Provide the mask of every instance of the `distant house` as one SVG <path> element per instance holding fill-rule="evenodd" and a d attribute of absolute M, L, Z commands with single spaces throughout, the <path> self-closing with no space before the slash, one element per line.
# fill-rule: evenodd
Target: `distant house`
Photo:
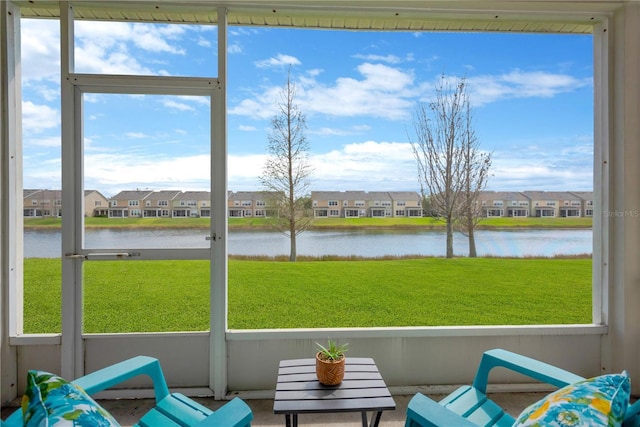
<path fill-rule="evenodd" d="M 532 208 L 531 216 L 536 217 L 578 217 L 582 215 L 580 209 L 581 205 L 580 199 L 568 192 L 525 191 L 524 193 L 530 200 Z"/>
<path fill-rule="evenodd" d="M 178 190 L 163 190 L 161 191 L 154 191 L 150 193 L 144 198 L 143 217 L 158 217 L 167 218 L 171 217 L 171 206 L 173 199 L 177 197 L 181 192 Z"/>
<path fill-rule="evenodd" d="M 84 190 L 84 215 L 88 217 L 108 217 L 109 200 L 102 194 L 96 190 Z"/>
<path fill-rule="evenodd" d="M 313 216 L 317 218 L 334 218 L 345 217 L 346 215 L 359 217 L 359 210 L 356 206 L 356 200 L 360 200 L 365 201 L 364 196 L 365 192 L 361 191 L 348 191 L 344 192 L 338 191 L 311 191 Z M 344 207 L 349 214 L 345 213 Z"/>
<path fill-rule="evenodd" d="M 346 218 L 350 218 L 367 217 L 367 207 L 368 203 L 367 193 L 363 191 L 346 191 L 341 193 L 341 197 L 338 201 L 341 208 L 341 212 L 340 216 Z"/>
<path fill-rule="evenodd" d="M 123 218 L 132 217 L 137 218 L 142 217 L 142 208 L 144 199 L 153 192 L 148 190 L 142 191 L 137 190 L 133 191 L 121 191 L 109 200 L 109 205 L 108 218 Z"/>
<path fill-rule="evenodd" d="M 313 212 L 313 216 L 317 218 L 332 217 L 350 218 L 369 217 L 423 217 L 421 198 L 417 192 L 376 192 L 354 191 L 315 191 L 311 193 Z"/>
<path fill-rule="evenodd" d="M 176 196 L 172 201 L 172 217 L 178 218 L 195 217 L 211 217 L 211 196 L 209 191 L 186 191 L 178 194 Z"/>
<path fill-rule="evenodd" d="M 23 217 L 62 217 L 62 195 L 60 190 L 33 189 L 31 190 L 23 190 Z"/>
<path fill-rule="evenodd" d="M 421 196 L 416 192 L 389 192 L 393 205 L 393 217 L 423 217 L 423 212 Z"/>
<path fill-rule="evenodd" d="M 593 192 L 558 192 L 540 191 L 506 192 L 483 191 L 479 194 L 478 201 L 482 216 L 489 217 L 579 217 L 593 217 Z"/>
<path fill-rule="evenodd" d="M 530 201 L 523 193 L 517 192 L 506 192 L 484 191 L 479 194 L 478 199 L 481 215 L 485 217 L 528 217 L 530 214 Z"/>
<path fill-rule="evenodd" d="M 594 207 L 594 196 L 592 190 L 591 192 L 587 191 L 581 192 L 570 192 L 574 195 L 578 197 L 581 201 L 582 205 L 581 204 L 583 216 L 588 217 L 593 217 L 594 211 L 593 213 Z"/>
<path fill-rule="evenodd" d="M 62 217 L 62 190 L 33 189 L 25 189 L 23 192 L 23 217 Z M 97 190 L 84 190 L 84 216 L 108 216 L 108 199 Z"/>
<path fill-rule="evenodd" d="M 369 210 L 369 217 L 380 218 L 393 216 L 393 201 L 391 195 L 387 192 L 379 192 L 373 191 L 369 193 L 369 200 L 370 200 L 368 208 Z"/>
<path fill-rule="evenodd" d="M 240 191 L 229 193 L 228 202 L 228 214 L 230 218 L 258 217 L 261 218 L 274 216 L 277 209 L 277 201 L 280 197 L 275 192 L 259 191 Z"/>

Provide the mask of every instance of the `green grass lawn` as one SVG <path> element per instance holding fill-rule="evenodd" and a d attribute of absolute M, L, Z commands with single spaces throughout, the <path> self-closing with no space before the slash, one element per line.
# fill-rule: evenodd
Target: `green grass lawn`
<path fill-rule="evenodd" d="M 272 261 L 229 260 L 229 327 L 235 329 L 354 327 L 487 325 L 570 324 L 591 322 L 591 259 L 422 258 L 395 260 L 278 262 Z M 209 264 L 205 261 L 103 261 L 85 263 L 85 313 L 84 332 L 132 332 L 209 330 Z M 25 259 L 25 333 L 60 332 L 60 261 L 55 259 Z"/>
<path fill-rule="evenodd" d="M 445 222 L 429 217 L 421 218 L 324 218 L 314 219 L 311 224 L 311 229 L 391 228 L 400 229 L 417 229 L 444 228 Z M 124 228 L 205 228 L 209 226 L 210 218 L 107 218 L 87 217 L 84 225 L 89 228 L 111 228 L 115 227 Z M 479 228 L 592 228 L 592 218 L 485 218 L 479 223 Z M 229 229 L 262 229 L 270 227 L 267 218 L 228 218 Z M 61 227 L 61 220 L 57 218 L 24 218 L 25 227 L 57 228 Z"/>

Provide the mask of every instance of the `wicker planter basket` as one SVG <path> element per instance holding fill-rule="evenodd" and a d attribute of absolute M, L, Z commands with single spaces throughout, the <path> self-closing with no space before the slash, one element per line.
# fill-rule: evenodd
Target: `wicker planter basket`
<path fill-rule="evenodd" d="M 346 358 L 344 357 L 338 361 L 324 360 L 321 358 L 321 354 L 319 351 L 316 355 L 316 373 L 319 383 L 326 385 L 337 385 L 341 383 L 344 377 L 345 369 L 345 364 Z"/>

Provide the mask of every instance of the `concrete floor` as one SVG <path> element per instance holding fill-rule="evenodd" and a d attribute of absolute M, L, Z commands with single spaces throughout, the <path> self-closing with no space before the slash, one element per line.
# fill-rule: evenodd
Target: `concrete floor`
<path fill-rule="evenodd" d="M 133 425 L 153 404 L 153 400 L 103 400 L 99 403 L 112 414 L 124 427 Z M 313 426 L 317 427 L 324 426 L 361 427 L 361 415 L 357 413 L 339 413 L 335 414 L 305 414 L 299 415 L 299 426 Z M 245 400 L 254 413 L 254 419 L 252 423 L 253 427 L 272 426 L 285 426 L 285 415 L 274 415 L 273 410 L 273 400 Z M 493 400 L 514 416 L 518 415 L 524 408 L 540 399 L 546 393 L 497 393 L 492 395 Z M 394 399 L 397 407 L 395 411 L 385 411 L 382 415 L 379 427 L 404 427 L 406 407 L 412 395 L 395 395 Z M 214 410 L 225 403 L 205 398 L 196 398 L 200 403 Z M 442 399 L 443 395 L 429 395 L 436 400 Z"/>

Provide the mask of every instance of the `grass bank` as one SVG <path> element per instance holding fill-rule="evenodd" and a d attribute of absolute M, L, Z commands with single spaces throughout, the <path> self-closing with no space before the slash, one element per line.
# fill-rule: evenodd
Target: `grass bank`
<path fill-rule="evenodd" d="M 587 259 L 419 258 L 421 259 L 338 261 L 308 261 L 292 263 L 271 261 L 229 260 L 229 327 L 235 329 L 486 325 L 570 324 L 591 322 L 591 260 Z M 209 319 L 209 263 L 204 261 L 107 261 L 85 263 L 85 333 L 207 330 Z M 60 332 L 60 261 L 53 259 L 25 259 L 25 333 Z"/>
<path fill-rule="evenodd" d="M 421 218 L 322 218 L 313 220 L 310 229 L 320 230 L 327 229 L 444 229 L 445 223 L 437 219 L 429 217 Z M 86 228 L 209 228 L 210 218 L 105 218 L 87 217 L 85 221 Z M 480 229 L 505 228 L 592 228 L 592 218 L 486 218 L 481 221 L 478 227 Z M 260 218 L 229 218 L 228 225 L 230 229 L 269 229 L 270 227 L 268 219 Z M 58 228 L 62 225 L 60 218 L 24 218 L 24 224 L 26 228 Z"/>

